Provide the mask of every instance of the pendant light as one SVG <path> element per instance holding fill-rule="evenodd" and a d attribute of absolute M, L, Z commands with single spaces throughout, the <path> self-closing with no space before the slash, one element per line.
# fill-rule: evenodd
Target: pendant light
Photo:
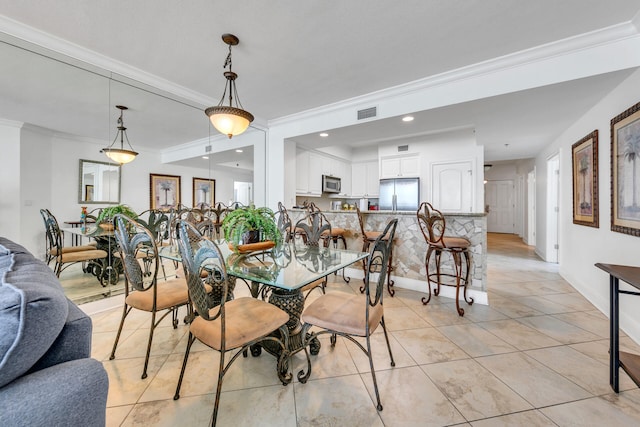
<path fill-rule="evenodd" d="M 254 119 L 253 115 L 243 109 L 238 97 L 235 81 L 238 77 L 236 73 L 232 71 L 232 59 L 231 48 L 239 43 L 239 38 L 232 34 L 223 34 L 222 39 L 229 47 L 229 52 L 225 62 L 223 68 L 230 68 L 223 73 L 226 79 L 225 89 L 218 105 L 206 109 L 205 114 L 209 117 L 212 124 L 219 132 L 228 135 L 229 139 L 236 135 L 243 133 Z M 228 90 L 228 106 L 223 105 L 227 94 Z"/>
<path fill-rule="evenodd" d="M 117 121 L 118 125 L 118 130 L 114 140 L 110 146 L 101 150 L 101 152 L 106 154 L 110 159 L 120 164 L 125 164 L 134 160 L 138 153 L 134 151 L 128 139 L 126 132 L 127 128 L 124 126 L 123 119 L 123 111 L 129 109 L 126 106 L 116 105 L 116 108 L 120 109 L 120 116 Z M 120 148 L 113 148 L 118 138 L 120 136 Z M 124 149 L 124 141 L 125 137 L 130 150 Z"/>

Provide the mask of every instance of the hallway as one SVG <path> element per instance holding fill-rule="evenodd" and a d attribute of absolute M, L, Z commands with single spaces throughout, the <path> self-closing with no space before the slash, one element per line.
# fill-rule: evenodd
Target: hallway
<path fill-rule="evenodd" d="M 333 350 L 325 340 L 320 354 L 312 358 L 313 370 L 308 384 L 293 383 L 283 388 L 274 373 L 275 361 L 269 355 L 237 360 L 224 382 L 218 425 L 316 426 L 321 425 L 385 426 L 409 425 L 524 426 L 627 426 L 640 424 L 640 391 L 621 370 L 621 394 L 613 393 L 608 384 L 608 320 L 557 274 L 557 265 L 544 263 L 514 235 L 489 235 L 489 306 L 463 304 L 466 315 L 458 318 L 453 300 L 435 297 L 427 307 L 419 303 L 423 294 L 398 288 L 395 298 L 385 298 L 385 310 L 396 366 L 391 368 L 382 336 L 378 330 L 373 341 L 375 364 L 384 410 L 377 413 L 371 399 L 372 387 L 367 361 L 357 348 L 341 339 Z M 116 309 L 94 315 L 93 356 L 103 361 L 110 378 L 107 418 L 108 425 L 143 426 L 208 425 L 213 403 L 218 354 L 199 344 L 193 347 L 180 401 L 172 398 L 186 342 L 187 326 L 181 325 L 174 331 L 167 321 L 155 334 L 148 379 L 140 380 L 149 316 L 145 313 L 134 313 L 125 328 L 115 361 L 108 359 L 122 309 Z M 358 280 L 346 285 L 340 280 L 329 284 L 329 292 L 355 292 Z M 640 347 L 623 335 L 620 346 L 639 353 Z M 294 359 L 294 373 L 302 367 L 302 357 Z M 245 286 L 237 286 L 239 293 L 245 292 Z"/>

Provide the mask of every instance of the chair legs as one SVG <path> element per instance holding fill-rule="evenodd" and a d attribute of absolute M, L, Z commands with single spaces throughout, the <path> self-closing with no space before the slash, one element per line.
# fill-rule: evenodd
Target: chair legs
<path fill-rule="evenodd" d="M 471 263 L 470 255 L 468 250 L 461 251 L 459 250 L 445 251 L 450 253 L 452 257 L 454 266 L 454 274 L 449 274 L 441 273 L 441 256 L 444 251 L 430 246 L 427 251 L 425 261 L 428 293 L 428 297 L 423 297 L 422 300 L 423 305 L 429 304 L 431 297 L 431 283 L 435 283 L 436 286 L 433 291 L 434 296 L 439 296 L 442 276 L 448 276 L 452 277 L 456 280 L 452 285 L 456 287 L 456 310 L 459 316 L 464 316 L 464 309 L 460 307 L 460 301 L 459 297 L 461 285 L 463 288 L 463 299 L 471 306 L 475 300 L 471 297 L 467 297 L 467 292 Z M 434 274 L 430 270 L 430 263 L 432 255 L 436 255 L 434 261 L 436 270 Z M 463 267 L 462 260 L 463 255 L 465 260 L 465 264 Z M 433 280 L 434 275 L 436 280 Z"/>
<path fill-rule="evenodd" d="M 381 403 L 373 362 L 373 358 L 371 349 L 370 336 L 369 334 L 366 338 L 367 350 L 367 355 L 369 359 L 369 362 L 372 376 L 377 403 L 376 407 L 378 411 L 382 411 L 383 407 Z M 394 367 L 395 363 L 389 341 L 385 323 L 383 316 L 380 323 L 382 326 L 391 361 L 391 366 Z"/>

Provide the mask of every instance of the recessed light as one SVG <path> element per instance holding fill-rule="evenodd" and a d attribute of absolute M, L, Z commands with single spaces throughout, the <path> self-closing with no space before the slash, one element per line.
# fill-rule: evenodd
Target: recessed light
<path fill-rule="evenodd" d="M 402 118 L 402 121 L 405 122 L 410 122 L 414 120 L 414 117 L 412 116 L 406 116 Z"/>
<path fill-rule="evenodd" d="M 240 153 L 244 152 L 243 151 L 242 149 L 236 149 L 235 152 Z"/>
<path fill-rule="evenodd" d="M 328 133 L 324 132 L 322 133 L 320 133 L 319 136 L 322 137 L 328 137 L 329 135 Z"/>
<path fill-rule="evenodd" d="M 208 161 L 209 157 L 207 156 L 202 156 L 203 159 L 207 159 Z"/>

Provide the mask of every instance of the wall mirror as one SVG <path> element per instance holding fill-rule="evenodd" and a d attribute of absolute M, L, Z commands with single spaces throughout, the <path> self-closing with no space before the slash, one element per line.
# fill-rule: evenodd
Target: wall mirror
<path fill-rule="evenodd" d="M 80 159 L 79 164 L 79 196 L 78 203 L 95 204 L 99 203 L 106 204 L 120 204 L 121 169 L 120 165 L 112 163 L 87 160 Z"/>

